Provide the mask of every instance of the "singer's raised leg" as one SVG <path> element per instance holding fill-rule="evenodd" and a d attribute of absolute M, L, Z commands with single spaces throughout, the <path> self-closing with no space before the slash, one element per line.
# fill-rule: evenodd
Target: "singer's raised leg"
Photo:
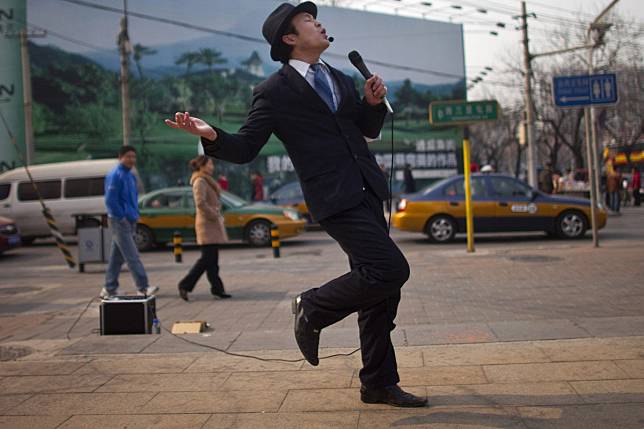
<path fill-rule="evenodd" d="M 323 328 L 337 322 L 352 313 L 375 305 L 390 297 L 399 295 L 400 289 L 409 277 L 409 266 L 405 258 L 388 234 L 382 210 L 382 202 L 367 189 L 364 200 L 358 206 L 321 221 L 321 225 L 330 236 L 336 240 L 352 261 L 352 269 L 347 273 L 315 289 L 310 290 L 302 294 L 303 304 L 308 319 L 318 328 Z"/>

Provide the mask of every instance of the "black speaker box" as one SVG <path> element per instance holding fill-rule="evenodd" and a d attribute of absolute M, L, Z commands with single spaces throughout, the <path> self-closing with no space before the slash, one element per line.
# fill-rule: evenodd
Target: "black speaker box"
<path fill-rule="evenodd" d="M 156 301 L 154 296 L 117 296 L 103 300 L 100 306 L 100 335 L 119 335 L 142 334 L 148 334 L 152 333 L 152 324 L 153 320 L 156 316 Z"/>

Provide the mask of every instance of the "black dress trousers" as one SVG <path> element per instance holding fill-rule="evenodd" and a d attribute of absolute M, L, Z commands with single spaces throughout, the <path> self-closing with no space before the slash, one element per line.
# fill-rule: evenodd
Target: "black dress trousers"
<path fill-rule="evenodd" d="M 201 257 L 197 260 L 188 273 L 179 283 L 179 288 L 192 292 L 203 273 L 206 272 L 208 280 L 211 286 L 211 294 L 216 295 L 225 293 L 224 286 L 219 274 L 219 266 L 218 262 L 219 256 L 219 250 L 217 244 L 200 245 L 201 253 Z"/>
<path fill-rule="evenodd" d="M 339 321 L 354 312 L 358 312 L 358 319 L 363 367 L 360 372 L 361 383 L 367 387 L 382 387 L 399 383 L 399 379 L 394 349 L 389 333 L 395 328 L 394 321 L 400 299 L 400 289 L 409 278 L 410 270 L 407 261 L 388 233 L 381 200 L 367 186 L 360 204 L 352 208 L 321 220 L 320 224 L 327 233 L 338 242 L 349 258 L 351 271 L 317 288 L 312 289 L 302 294 L 302 303 L 306 317 L 313 327 L 322 329 Z"/>

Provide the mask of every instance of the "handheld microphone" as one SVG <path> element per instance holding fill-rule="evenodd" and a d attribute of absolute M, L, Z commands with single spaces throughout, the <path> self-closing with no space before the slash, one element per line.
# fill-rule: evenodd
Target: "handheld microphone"
<path fill-rule="evenodd" d="M 348 57 L 350 61 L 360 72 L 365 79 L 368 79 L 372 77 L 372 73 L 368 69 L 363 60 L 361 56 L 356 50 L 349 52 Z M 393 110 L 385 95 L 385 97 L 383 97 L 383 101 L 389 113 L 394 114 Z"/>
<path fill-rule="evenodd" d="M 334 37 L 328 37 L 327 41 L 328 40 L 331 44 L 334 40 Z"/>

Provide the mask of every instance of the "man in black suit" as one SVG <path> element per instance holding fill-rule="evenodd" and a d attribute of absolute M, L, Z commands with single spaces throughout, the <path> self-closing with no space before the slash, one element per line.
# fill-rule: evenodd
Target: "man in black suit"
<path fill-rule="evenodd" d="M 252 106 L 246 122 L 236 134 L 230 134 L 184 112 L 175 114 L 175 121 L 165 120 L 168 125 L 200 136 L 206 155 L 240 164 L 252 161 L 273 133 L 283 142 L 298 175 L 309 211 L 329 235 L 336 240 L 349 257 L 350 271 L 318 288 L 310 289 L 293 300 L 296 341 L 306 360 L 313 365 L 318 365 L 319 332 L 354 312 L 358 313 L 363 367 L 360 373 L 362 401 L 408 407 L 426 406 L 427 400 L 402 391 L 398 386 L 399 379 L 394 349 L 390 337 L 400 298 L 400 289 L 409 277 L 409 264 L 389 236 L 381 202 L 388 197 L 386 179 L 368 148 L 366 138 L 377 138 L 387 113 L 382 101 L 387 92 L 384 82 L 376 75 L 367 80 L 364 87 L 365 98 L 360 99 L 351 78 L 319 59 L 330 43 L 325 30 L 317 20 L 317 7 L 311 1 L 296 5 L 283 3 L 268 16 L 261 31 L 271 46 L 271 59 L 284 63 L 283 67 L 254 89 Z"/>

